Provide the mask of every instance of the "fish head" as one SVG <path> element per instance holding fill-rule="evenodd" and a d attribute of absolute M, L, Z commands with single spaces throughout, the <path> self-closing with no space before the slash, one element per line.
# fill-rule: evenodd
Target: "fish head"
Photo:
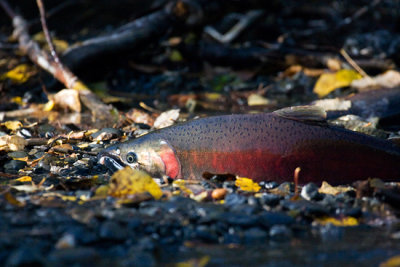
<path fill-rule="evenodd" d="M 134 140 L 110 146 L 99 153 L 98 158 L 100 164 L 103 164 L 112 171 L 122 169 L 126 166 L 129 166 L 133 169 L 137 169 L 145 171 L 154 177 L 168 176 L 172 178 L 180 178 L 181 167 L 175 151 L 171 145 L 167 141 L 160 138 L 148 138 L 147 135 Z"/>

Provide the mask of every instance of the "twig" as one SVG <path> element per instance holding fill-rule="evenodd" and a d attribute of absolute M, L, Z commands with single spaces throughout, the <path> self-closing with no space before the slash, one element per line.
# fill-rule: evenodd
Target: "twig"
<path fill-rule="evenodd" d="M 222 34 L 219 32 L 214 28 L 210 26 L 205 27 L 204 31 L 216 40 L 224 44 L 232 42 L 232 41 L 238 37 L 241 32 L 245 29 L 259 17 L 263 14 L 263 10 L 252 10 L 243 15 L 242 17 L 229 31 L 224 34 Z"/>
<path fill-rule="evenodd" d="M 365 71 L 359 67 L 359 65 L 350 57 L 346 51 L 342 48 L 340 51 L 340 53 L 353 68 L 360 74 L 364 77 L 371 79 Z"/>
<path fill-rule="evenodd" d="M 55 48 L 50 36 L 46 21 L 46 15 L 44 5 L 42 0 L 37 0 L 37 5 L 39 9 L 40 15 L 40 19 L 43 31 L 51 53 L 51 55 L 53 58 L 53 59 L 59 67 L 60 69 L 64 69 L 64 67 L 60 61 L 60 60 L 55 50 Z"/>
<path fill-rule="evenodd" d="M 61 62 L 56 62 L 54 58 L 56 55 L 51 58 L 45 51 L 41 50 L 38 44 L 34 41 L 31 38 L 28 31 L 28 26 L 26 20 L 21 16 L 16 14 L 9 5 L 6 0 L 0 0 L 0 5 L 12 20 L 14 28 L 13 35 L 19 40 L 19 48 L 36 64 L 51 74 L 68 88 L 78 90 L 82 102 L 92 113 L 93 117 L 93 121 L 97 121 L 104 122 L 112 119 L 110 112 L 111 107 L 106 105 L 99 100 L 97 96 L 92 93 L 85 84 L 81 81 L 67 68 L 61 66 Z M 40 13 L 44 18 L 44 11 Z"/>

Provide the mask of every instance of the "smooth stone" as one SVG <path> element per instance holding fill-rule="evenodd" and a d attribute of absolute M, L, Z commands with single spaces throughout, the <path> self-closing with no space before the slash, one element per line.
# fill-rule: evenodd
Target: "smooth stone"
<path fill-rule="evenodd" d="M 27 164 L 25 161 L 15 160 L 11 160 L 3 166 L 6 172 L 13 173 L 18 173 L 19 170 L 24 168 L 28 165 Z"/>
<path fill-rule="evenodd" d="M 281 225 L 276 225 L 272 226 L 269 232 L 269 235 L 272 240 L 277 241 L 285 241 L 289 240 L 292 236 L 292 231 L 287 226 Z"/>

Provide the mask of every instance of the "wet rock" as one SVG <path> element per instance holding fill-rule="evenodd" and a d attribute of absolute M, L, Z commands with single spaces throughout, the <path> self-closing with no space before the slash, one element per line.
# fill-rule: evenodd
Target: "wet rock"
<path fill-rule="evenodd" d="M 96 266 L 101 260 L 101 256 L 95 249 L 91 248 L 81 247 L 76 247 L 78 248 L 73 248 L 56 250 L 48 256 L 49 266 Z"/>
<path fill-rule="evenodd" d="M 268 237 L 268 233 L 264 230 L 258 227 L 253 227 L 243 232 L 243 242 L 247 244 L 253 244 L 262 243 L 266 241 Z"/>
<path fill-rule="evenodd" d="M 220 213 L 220 220 L 225 222 L 229 224 L 230 225 L 234 225 L 238 226 L 249 227 L 257 224 L 258 219 L 256 215 L 250 215 L 248 214 L 246 215 L 242 213 L 237 212 L 237 213 L 230 212 Z"/>
<path fill-rule="evenodd" d="M 40 125 L 38 128 L 39 137 L 44 138 L 50 138 L 54 137 L 56 129 L 52 126 L 48 124 L 42 124 L 44 125 Z"/>
<path fill-rule="evenodd" d="M 121 130 L 113 128 L 104 128 L 92 134 L 91 135 L 92 139 L 95 140 L 110 140 L 116 138 L 121 137 L 123 133 Z"/>
<path fill-rule="evenodd" d="M 226 244 L 240 244 L 241 242 L 241 237 L 236 233 L 224 233 L 223 238 L 223 243 Z"/>
<path fill-rule="evenodd" d="M 33 154 L 33 159 L 38 159 L 44 156 L 46 153 L 42 151 L 40 151 Z"/>
<path fill-rule="evenodd" d="M 246 197 L 235 193 L 230 194 L 226 195 L 225 199 L 225 203 L 223 203 L 227 206 L 234 206 L 246 203 L 247 200 Z"/>
<path fill-rule="evenodd" d="M 128 232 L 119 224 L 113 221 L 106 221 L 100 226 L 99 235 L 102 239 L 118 241 L 125 240 L 128 236 Z"/>
<path fill-rule="evenodd" d="M 336 241 L 340 240 L 343 236 L 343 228 L 335 226 L 332 224 L 328 224 L 320 227 L 320 235 L 322 240 L 325 241 Z"/>
<path fill-rule="evenodd" d="M 11 160 L 3 166 L 6 172 L 11 173 L 18 173 L 19 170 L 24 168 L 28 165 L 27 164 L 25 161 L 15 160 Z"/>
<path fill-rule="evenodd" d="M 281 212 L 264 212 L 258 216 L 258 220 L 261 225 L 267 228 L 270 228 L 275 225 L 286 225 L 288 226 L 294 223 L 294 219 L 292 217 Z"/>
<path fill-rule="evenodd" d="M 32 138 L 32 134 L 31 133 L 28 129 L 23 128 L 19 130 L 18 129 L 17 135 L 22 137 L 25 138 Z"/>
<path fill-rule="evenodd" d="M 274 194 L 264 193 L 260 198 L 260 200 L 261 204 L 266 205 L 272 207 L 273 207 L 277 206 L 282 198 L 281 196 Z"/>
<path fill-rule="evenodd" d="M 272 240 L 277 241 L 287 241 L 292 237 L 292 233 L 291 229 L 286 226 L 282 225 L 276 225 L 272 226 L 269 232 L 269 235 Z"/>
<path fill-rule="evenodd" d="M 287 200 L 283 200 L 279 203 L 286 209 L 291 210 L 302 213 L 303 214 L 307 216 L 327 216 L 331 213 L 329 208 L 318 203 L 302 200 L 294 202 Z"/>
<path fill-rule="evenodd" d="M 67 233 L 66 233 L 58 240 L 55 246 L 58 249 L 64 249 L 71 248 L 75 247 L 76 243 L 75 236 L 71 234 Z"/>
<path fill-rule="evenodd" d="M 301 191 L 301 196 L 305 199 L 310 201 L 311 200 L 317 201 L 322 199 L 324 197 L 318 191 L 319 187 L 313 183 L 309 183 L 303 187 Z"/>
<path fill-rule="evenodd" d="M 122 267 L 123 266 L 131 266 L 144 267 L 148 267 L 157 266 L 157 263 L 153 255 L 149 253 L 145 252 L 138 251 L 135 249 L 130 249 L 128 253 L 129 257 L 121 262 Z"/>
<path fill-rule="evenodd" d="M 36 248 L 32 247 L 23 246 L 13 251 L 6 261 L 5 266 L 9 267 L 24 266 L 45 266 L 45 260 L 41 255 L 41 254 Z"/>
<path fill-rule="evenodd" d="M 200 226 L 197 226 L 194 232 L 195 236 L 195 238 L 205 242 L 213 243 L 217 243 L 218 241 L 218 236 L 214 230 L 207 226 L 203 225 L 198 225 Z"/>
<path fill-rule="evenodd" d="M 26 152 L 22 151 L 14 151 L 16 152 L 11 152 L 7 154 L 9 156 L 7 157 L 14 158 L 24 158 L 28 156 L 28 154 Z"/>
<path fill-rule="evenodd" d="M 279 184 L 278 183 L 274 181 L 271 181 L 267 182 L 263 181 L 259 183 L 260 186 L 265 188 L 266 189 L 273 189 L 279 186 Z"/>

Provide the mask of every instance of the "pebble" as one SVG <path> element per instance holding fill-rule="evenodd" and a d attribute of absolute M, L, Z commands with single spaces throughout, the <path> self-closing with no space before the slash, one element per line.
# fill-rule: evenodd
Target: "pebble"
<path fill-rule="evenodd" d="M 266 241 L 268 237 L 268 233 L 264 230 L 259 227 L 253 227 L 243 232 L 243 242 L 246 244 L 253 244 L 262 243 Z"/>
<path fill-rule="evenodd" d="M 275 194 L 274 194 L 265 193 L 261 195 L 260 200 L 261 204 L 266 205 L 270 207 L 274 207 L 278 205 L 281 199 L 283 199 L 284 198 L 280 196 Z"/>
<path fill-rule="evenodd" d="M 227 206 L 234 206 L 246 203 L 247 200 L 245 196 L 234 193 L 226 195 L 225 199 L 225 203 L 223 203 Z"/>
<path fill-rule="evenodd" d="M 272 226 L 269 232 L 269 235 L 272 240 L 277 241 L 288 241 L 292 237 L 292 233 L 291 229 L 286 226 L 282 225 L 276 225 Z"/>
<path fill-rule="evenodd" d="M 26 152 L 22 151 L 16 151 L 14 152 L 10 152 L 6 155 L 8 155 L 8 157 L 13 158 L 23 158 L 28 156 L 28 154 Z"/>
<path fill-rule="evenodd" d="M 280 212 L 269 212 L 265 211 L 259 215 L 258 220 L 261 225 L 267 228 L 271 228 L 275 225 L 284 225 L 289 226 L 293 224 L 294 223 L 294 219 L 290 216 Z"/>
<path fill-rule="evenodd" d="M 7 260 L 5 264 L 5 266 L 9 267 L 20 266 L 44 266 L 44 259 L 41 255 L 40 251 L 38 251 L 35 247 L 21 246 L 23 247 L 18 248 L 11 253 Z"/>
<path fill-rule="evenodd" d="M 211 197 L 215 200 L 217 200 L 224 199 L 226 194 L 227 194 L 227 190 L 224 188 L 217 188 L 219 189 L 214 189 L 211 194 Z"/>
<path fill-rule="evenodd" d="M 63 249 L 75 247 L 76 243 L 76 241 L 74 235 L 70 234 L 71 233 L 66 233 L 58 240 L 55 246 L 58 249 Z"/>
<path fill-rule="evenodd" d="M 311 201 L 309 200 L 313 200 L 317 201 L 322 199 L 324 197 L 318 191 L 319 187 L 313 183 L 309 183 L 303 187 L 301 191 L 301 196 L 305 199 Z"/>
<path fill-rule="evenodd" d="M 123 240 L 128 236 L 128 232 L 119 224 L 113 221 L 105 221 L 100 227 L 99 231 L 99 235 L 102 239 L 118 241 Z"/>
<path fill-rule="evenodd" d="M 19 170 L 24 168 L 28 165 L 27 164 L 25 161 L 15 160 L 11 160 L 3 166 L 6 172 L 11 173 L 18 173 Z"/>
<path fill-rule="evenodd" d="M 124 134 L 123 133 L 121 130 L 113 128 L 104 128 L 92 134 L 91 135 L 92 139 L 95 140 L 109 140 L 120 137 Z"/>

